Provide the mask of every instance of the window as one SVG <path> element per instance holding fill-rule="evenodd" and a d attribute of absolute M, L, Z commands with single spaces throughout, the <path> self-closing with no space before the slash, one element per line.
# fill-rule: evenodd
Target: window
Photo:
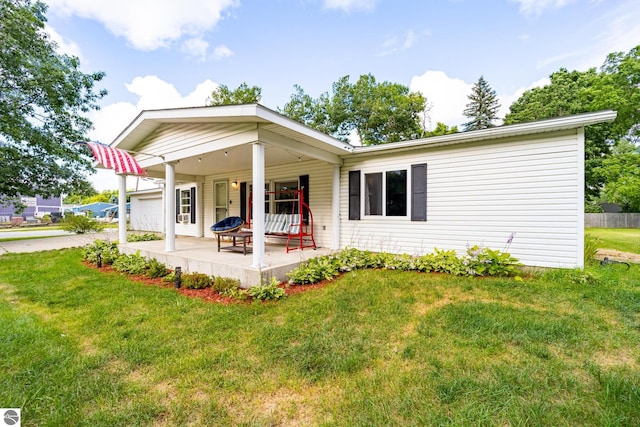
<path fill-rule="evenodd" d="M 295 180 L 275 181 L 274 186 L 275 195 L 274 199 L 275 203 L 275 213 L 297 213 L 298 206 L 297 201 L 298 200 L 294 191 L 299 189 L 298 179 Z"/>
<path fill-rule="evenodd" d="M 180 193 L 180 213 L 185 214 L 190 214 L 191 212 L 191 191 L 189 190 L 181 190 Z"/>
<path fill-rule="evenodd" d="M 410 165 L 410 178 L 407 169 L 362 174 L 360 170 L 351 170 L 348 175 L 349 215 L 349 220 L 360 220 L 362 207 L 366 216 L 410 217 L 411 221 L 427 221 L 427 163 Z M 362 192 L 364 192 L 364 203 L 362 203 Z M 360 177 L 364 177 L 363 184 Z"/>
<path fill-rule="evenodd" d="M 396 170 L 383 173 L 367 173 L 364 175 L 365 179 L 365 186 L 364 191 L 365 195 L 364 206 L 365 215 L 407 216 L 407 170 Z"/>

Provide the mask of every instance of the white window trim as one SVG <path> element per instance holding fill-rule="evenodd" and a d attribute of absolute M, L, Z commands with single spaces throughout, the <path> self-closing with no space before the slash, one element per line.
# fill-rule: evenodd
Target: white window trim
<path fill-rule="evenodd" d="M 361 178 L 360 187 L 360 200 L 361 218 L 365 220 L 380 220 L 384 221 L 403 220 L 411 220 L 411 165 L 405 166 L 404 165 L 395 167 L 363 169 L 360 170 Z M 399 171 L 403 169 L 406 173 L 406 191 L 405 195 L 406 199 L 406 215 L 400 216 L 387 216 L 386 209 L 386 176 L 387 172 Z M 365 175 L 370 174 L 375 174 L 378 173 L 382 173 L 382 215 L 366 215 L 366 205 L 365 201 L 366 197 L 366 179 Z"/>

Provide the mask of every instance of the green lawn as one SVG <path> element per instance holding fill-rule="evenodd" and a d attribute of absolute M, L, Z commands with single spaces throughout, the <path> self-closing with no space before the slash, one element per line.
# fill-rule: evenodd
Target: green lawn
<path fill-rule="evenodd" d="M 602 248 L 613 249 L 640 254 L 640 229 L 625 229 L 603 228 L 588 228 L 585 232 L 601 240 L 602 244 L 600 245 Z"/>
<path fill-rule="evenodd" d="M 118 274 L 104 274 L 82 265 L 80 249 L 27 254 L 6 254 L 0 257 L 0 367 L 1 376 L 0 403 L 5 407 L 22 407 L 23 425 L 98 426 L 127 425 L 234 425 L 257 426 L 281 425 L 328 426 L 424 425 L 640 425 L 640 267 L 593 266 L 586 271 L 552 271 L 522 280 L 473 278 L 391 271 L 355 271 L 322 288 L 296 295 L 278 303 L 260 304 L 216 305 L 181 296 L 173 289 L 137 284 Z"/>

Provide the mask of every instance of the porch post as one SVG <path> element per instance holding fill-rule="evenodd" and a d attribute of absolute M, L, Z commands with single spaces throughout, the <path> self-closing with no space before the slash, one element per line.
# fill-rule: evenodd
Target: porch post
<path fill-rule="evenodd" d="M 253 190 L 252 203 L 253 213 L 252 217 L 253 231 L 253 259 L 252 268 L 260 268 L 265 266 L 265 249 L 264 226 L 264 186 L 265 182 L 264 169 L 264 146 L 262 142 L 257 141 L 253 143 L 252 154 L 252 160 L 253 164 L 252 175 Z"/>
<path fill-rule="evenodd" d="M 126 203 L 126 175 L 122 174 L 118 174 L 119 193 L 118 194 L 118 238 L 120 244 L 126 243 L 127 239 L 127 226 Z"/>
<path fill-rule="evenodd" d="M 165 163 L 165 189 L 164 187 L 165 196 L 165 252 L 171 252 L 175 251 L 175 223 L 176 221 L 175 216 L 176 208 L 175 185 L 175 164 L 170 162 Z"/>
<path fill-rule="evenodd" d="M 333 233 L 332 240 L 332 249 L 336 250 L 340 249 L 340 165 L 334 165 L 333 168 L 332 195 L 332 229 Z"/>

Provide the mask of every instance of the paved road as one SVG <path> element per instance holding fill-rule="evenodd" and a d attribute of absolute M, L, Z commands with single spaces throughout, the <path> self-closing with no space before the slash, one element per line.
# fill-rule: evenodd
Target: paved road
<path fill-rule="evenodd" d="M 111 240 L 111 241 L 119 239 L 117 229 L 110 229 L 102 233 L 71 234 L 63 231 L 62 235 L 54 237 L 45 237 L 36 239 L 5 241 L 7 242 L 0 242 L 0 255 L 7 253 L 33 252 L 59 249 L 83 246 L 92 242 L 96 239 Z M 24 233 L 28 236 L 34 236 L 35 231 L 15 233 Z M 0 237 L 9 237 L 7 234 L 12 232 L 2 232 Z M 53 232 L 58 230 L 47 230 Z"/>

